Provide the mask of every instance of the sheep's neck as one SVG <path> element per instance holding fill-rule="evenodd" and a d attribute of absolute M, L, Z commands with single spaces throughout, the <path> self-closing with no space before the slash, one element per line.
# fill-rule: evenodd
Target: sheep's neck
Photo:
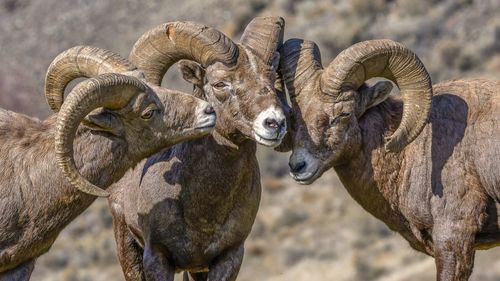
<path fill-rule="evenodd" d="M 130 166 L 132 162 L 127 155 L 127 144 L 121 139 L 112 139 L 103 136 L 95 135 L 87 131 L 77 139 L 74 155 L 76 165 L 82 175 L 94 184 L 104 189 L 123 176 L 125 172 Z"/>
<path fill-rule="evenodd" d="M 242 124 L 250 121 L 243 121 L 243 119 L 239 119 L 235 120 L 235 117 L 224 110 L 219 110 L 218 113 L 216 126 L 214 131 L 212 135 L 216 142 L 208 145 L 213 145 L 218 144 L 217 149 L 237 149 L 241 144 L 245 144 L 249 142 L 247 135 L 252 132 L 243 132 L 237 127 L 247 127 L 249 128 L 253 125 L 249 123 L 246 126 Z M 235 125 L 239 122 L 240 126 Z"/>
<path fill-rule="evenodd" d="M 103 136 L 93 134 L 84 129 L 79 129 L 77 136 L 74 141 L 74 157 L 75 163 L 82 176 L 97 186 L 105 189 L 118 179 L 121 178 L 126 171 L 123 164 L 127 159 L 124 146 L 115 144 L 111 139 Z M 57 226 L 52 231 L 53 235 L 58 235 L 56 234 L 72 221 L 95 201 L 96 197 L 84 193 L 78 190 L 69 183 L 64 177 L 58 167 L 54 164 L 57 173 L 61 175 L 60 185 L 53 198 L 49 199 L 44 196 L 47 204 L 45 212 L 48 216 L 46 219 L 50 219 L 58 222 Z M 47 233 L 52 233 L 48 228 Z"/>
<path fill-rule="evenodd" d="M 80 131 L 74 142 L 74 157 L 76 165 L 83 177 L 98 186 L 105 189 L 124 174 L 126 170 L 123 164 L 127 159 L 122 146 L 114 144 L 110 139 L 102 136 L 94 135 L 87 131 Z M 59 180 L 56 181 L 57 185 L 53 185 L 50 191 L 46 190 L 38 190 L 45 203 L 41 211 L 46 216 L 45 220 L 57 221 L 57 225 L 52 229 L 46 231 L 55 235 L 87 208 L 97 197 L 88 195 L 78 190 L 70 184 L 62 174 L 60 169 L 55 163 L 55 157 L 50 157 L 53 159 L 49 165 L 53 171 L 46 172 L 53 175 L 59 175 Z"/>
<path fill-rule="evenodd" d="M 67 205 L 70 210 L 78 214 L 94 201 L 95 197 L 81 192 L 71 185 L 62 173 L 57 164 L 54 148 L 54 140 L 56 115 L 41 123 L 32 121 L 32 126 L 25 130 L 25 142 L 34 143 L 41 144 L 29 147 L 26 156 L 33 161 L 29 164 L 37 168 L 37 174 L 32 176 L 32 191 L 37 191 L 32 195 L 43 199 L 48 209 Z M 94 184 L 104 189 L 123 176 L 132 161 L 127 154 L 127 145 L 119 139 L 113 139 L 108 136 L 92 133 L 84 127 L 79 127 L 74 140 L 74 158 L 75 164 L 82 176 Z M 55 205 L 50 203 L 58 202 Z"/>
<path fill-rule="evenodd" d="M 15 202 L 10 210 L 13 214 L 17 211 L 15 228 L 7 231 L 18 238 L 13 243 L 0 239 L 0 244 L 4 243 L 0 251 L 0 269 L 14 266 L 31 258 L 35 258 L 47 251 L 58 236 L 59 232 L 87 208 L 96 198 L 81 192 L 71 186 L 56 163 L 56 158 L 54 148 L 54 131 L 55 115 L 43 122 L 26 118 L 24 126 L 12 127 L 13 135 L 20 136 L 9 144 L 2 146 L 6 149 L 13 151 L 12 155 L 16 155 L 16 151 L 23 150 L 22 156 L 9 159 L 10 168 L 5 170 L 21 171 L 23 176 L 16 180 L 10 187 L 13 191 L 6 194 L 20 202 Z M 74 145 L 75 162 L 83 176 L 93 183 L 101 187 L 106 188 L 125 173 L 125 166 L 130 162 L 125 155 L 126 146 L 114 143 L 107 137 L 92 134 L 84 130 L 79 130 Z"/>
<path fill-rule="evenodd" d="M 230 139 L 215 132 L 213 136 L 208 136 L 178 145 L 178 147 L 182 147 L 182 152 L 177 156 L 182 157 L 183 166 L 185 171 L 192 169 L 195 171 L 206 171 L 206 173 L 187 173 L 194 177 L 221 176 L 226 176 L 238 174 L 244 174 L 244 171 L 239 171 L 235 174 L 235 166 L 252 163 L 257 160 L 255 156 L 256 150 L 256 145 L 254 141 L 250 140 L 238 141 L 234 141 L 234 137 Z M 248 170 L 250 167 L 246 167 Z"/>
<path fill-rule="evenodd" d="M 127 145 L 120 139 L 113 139 L 102 135 L 91 133 L 89 130 L 80 128 L 74 141 L 74 156 L 75 164 L 82 176 L 90 182 L 99 187 L 105 189 L 122 177 L 130 166 L 131 161 L 127 154 Z M 64 195 L 70 195 L 76 201 L 72 208 L 77 209 L 76 206 L 86 209 L 96 198 L 79 191 L 74 187 L 66 183 L 62 189 Z M 81 206 L 76 202 L 81 202 Z"/>
<path fill-rule="evenodd" d="M 173 156 L 177 157 L 182 164 L 182 168 L 178 170 L 172 168 L 172 172 L 165 176 L 172 176 L 172 182 L 181 182 L 183 187 L 184 201 L 194 201 L 193 206 L 197 206 L 196 212 L 207 214 L 204 210 L 208 210 L 208 214 L 215 213 L 219 215 L 223 213 L 229 213 L 232 209 L 232 199 L 234 194 L 244 189 L 251 187 L 255 187 L 255 179 L 259 179 L 259 173 L 258 164 L 256 158 L 256 146 L 255 142 L 248 140 L 236 143 L 237 149 L 230 145 L 229 146 L 216 137 L 210 136 L 203 138 L 180 144 L 173 148 Z M 217 208 L 217 213 L 213 210 Z M 183 203 L 189 205 L 189 203 Z"/>
<path fill-rule="evenodd" d="M 398 204 L 398 188 L 401 179 L 399 173 L 402 165 L 400 157 L 388 154 L 384 148 L 384 134 L 390 134 L 394 128 L 386 129 L 389 128 L 389 124 L 398 124 L 402 111 L 400 102 L 392 100 L 388 100 L 374 109 L 366 113 L 360 123 L 362 134 L 362 149 L 358 150 L 359 152 L 352 155 L 347 163 L 335 167 L 336 172 L 349 193 L 361 206 L 373 215 L 387 224 L 390 228 L 399 232 L 406 232 L 407 228 L 401 229 L 401 226 L 406 226 L 407 222 L 397 208 Z M 384 120 L 383 127 L 378 124 L 372 124 L 379 121 Z"/>

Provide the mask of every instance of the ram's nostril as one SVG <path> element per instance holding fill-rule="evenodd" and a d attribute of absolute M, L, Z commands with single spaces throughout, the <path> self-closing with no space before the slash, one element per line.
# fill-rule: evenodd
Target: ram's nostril
<path fill-rule="evenodd" d="M 205 114 L 210 115 L 214 114 L 215 112 L 214 108 L 211 106 L 207 106 L 204 111 Z"/>
<path fill-rule="evenodd" d="M 306 166 L 306 161 L 292 162 L 293 161 L 289 162 L 289 166 L 292 173 L 300 173 Z"/>
<path fill-rule="evenodd" d="M 264 121 L 264 124 L 266 128 L 277 129 L 280 127 L 280 123 L 279 123 L 274 119 L 270 118 L 266 118 Z"/>

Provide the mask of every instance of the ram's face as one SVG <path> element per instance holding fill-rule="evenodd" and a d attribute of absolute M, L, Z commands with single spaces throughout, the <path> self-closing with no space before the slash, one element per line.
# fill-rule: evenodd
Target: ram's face
<path fill-rule="evenodd" d="M 293 152 L 290 158 L 289 164 L 293 178 L 301 184 L 311 184 L 327 170 L 334 166 L 342 165 L 348 161 L 352 155 L 361 149 L 362 142 L 361 131 L 358 121 L 368 109 L 384 101 L 391 94 L 392 84 L 388 81 L 382 81 L 371 86 L 364 84 L 357 90 L 348 89 L 343 91 L 336 97 L 329 96 L 321 93 L 317 80 L 314 79 L 303 87 L 299 95 L 292 99 L 292 120 L 291 133 Z"/>
<path fill-rule="evenodd" d="M 350 150 L 354 149 L 359 144 L 360 134 L 355 113 L 355 104 L 354 93 L 346 93 L 342 99 L 335 100 L 330 97 L 322 96 L 313 91 L 304 90 L 300 95 L 292 99 L 292 109 L 293 113 L 291 134 L 293 150 L 289 163 L 292 177 L 301 184 L 310 184 L 320 177 L 323 173 L 334 165 L 341 163 Z"/>
<path fill-rule="evenodd" d="M 181 70 L 185 79 L 199 85 L 206 100 L 213 104 L 218 116 L 217 129 L 237 131 L 247 138 L 252 139 L 263 145 L 270 146 L 275 146 L 279 145 L 286 131 L 286 122 L 282 107 L 275 90 L 274 85 L 276 77 L 275 69 L 271 66 L 267 65 L 250 52 L 241 47 L 237 63 L 233 66 L 227 66 L 222 63 L 217 62 L 203 69 L 193 63 L 184 62 L 181 66 Z M 199 79 L 191 79 L 198 74 Z"/>
<path fill-rule="evenodd" d="M 209 103 L 188 94 L 172 91 L 154 86 L 146 91 L 138 94 L 124 107 L 118 110 L 99 109 L 86 117 L 85 124 L 95 132 L 104 132 L 125 139 L 132 155 L 143 157 L 157 151 L 163 147 L 167 147 L 183 141 L 208 134 L 214 129 L 216 121 L 216 115 Z"/>

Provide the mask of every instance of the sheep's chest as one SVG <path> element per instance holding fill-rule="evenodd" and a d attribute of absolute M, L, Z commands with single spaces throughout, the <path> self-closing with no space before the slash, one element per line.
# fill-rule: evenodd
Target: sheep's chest
<path fill-rule="evenodd" d="M 214 186 L 205 186 L 207 192 L 181 192 L 180 197 L 163 200 L 161 204 L 156 204 L 147 216 L 147 235 L 156 244 L 160 244 L 175 267 L 179 269 L 198 271 L 210 265 L 214 259 L 229 249 L 241 245 L 250 232 L 257 212 L 260 199 L 260 183 L 253 180 L 253 176 L 234 183 L 232 187 Z M 214 190 L 220 190 L 224 194 L 213 194 Z M 212 193 L 207 191 L 211 189 Z"/>
<path fill-rule="evenodd" d="M 190 212 L 180 208 L 174 213 L 183 214 L 163 221 L 162 225 L 152 226 L 154 240 L 160 241 L 171 261 L 179 269 L 188 269 L 196 271 L 209 266 L 215 258 L 222 254 L 230 248 L 240 245 L 246 238 L 250 232 L 253 221 L 255 217 L 258 201 L 254 200 L 250 200 L 249 205 L 245 207 L 244 202 L 237 203 L 238 208 L 233 208 L 230 212 L 224 213 L 220 210 L 209 213 L 202 213 Z M 170 222 L 165 225 L 165 221 Z"/>

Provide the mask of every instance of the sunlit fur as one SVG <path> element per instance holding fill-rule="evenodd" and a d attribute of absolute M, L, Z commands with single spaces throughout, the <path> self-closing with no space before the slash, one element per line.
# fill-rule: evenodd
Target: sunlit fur
<path fill-rule="evenodd" d="M 370 97 L 370 87 L 343 93 L 340 100 L 334 100 L 315 91 L 314 85 L 304 88 L 292 102 L 294 112 L 292 125 L 293 153 L 290 159 L 291 165 L 303 158 L 308 158 L 308 165 L 318 166 L 318 174 L 301 182 L 310 184 L 325 171 L 334 168 L 345 187 L 354 199 L 366 210 L 387 224 L 389 228 L 400 233 L 415 249 L 435 257 L 439 280 L 468 280 L 473 268 L 475 250 L 500 246 L 500 140 L 500 82 L 476 79 L 444 82 L 434 86 L 434 94 L 430 120 L 417 138 L 399 153 L 387 152 L 384 148 L 384 137 L 391 135 L 399 124 L 402 112 L 402 103 L 383 94 L 385 101 L 371 108 L 369 99 L 356 97 Z M 343 112 L 351 112 L 350 116 L 330 126 L 329 121 L 339 116 Z M 300 175 L 293 175 L 300 180 Z"/>
<path fill-rule="evenodd" d="M 61 230 L 92 203 L 96 197 L 80 192 L 68 182 L 57 165 L 54 142 L 56 114 L 43 121 L 20 114 L 0 109 L 0 280 L 28 280 L 36 258 L 49 249 Z M 84 125 L 80 125 L 74 141 L 74 155 L 76 166 L 84 177 L 97 186 L 105 188 L 120 179 L 128 169 L 134 166 L 142 159 L 174 143 L 205 134 L 193 130 L 198 124 L 197 108 L 206 107 L 207 103 L 189 95 L 170 92 L 157 88 L 158 92 L 138 93 L 125 108 L 116 111 L 106 110 L 98 110 L 89 115 Z M 144 110 L 152 104 L 158 109 L 150 119 L 145 120 L 140 117 Z"/>
<path fill-rule="evenodd" d="M 243 257 L 243 244 L 252 227 L 259 204 L 261 191 L 259 170 L 256 158 L 256 142 L 254 138 L 254 122 L 259 114 L 271 108 L 285 121 L 280 102 L 274 90 L 275 70 L 240 45 L 239 58 L 236 65 L 231 67 L 216 63 L 204 69 L 194 62 L 181 62 L 181 71 L 184 78 L 195 85 L 194 95 L 204 98 L 213 104 L 218 116 L 215 132 L 212 136 L 180 144 L 155 155 L 139 165 L 112 188 L 110 203 L 112 210 L 119 258 L 126 280 L 172 280 L 174 272 L 187 269 L 195 280 L 235 280 Z M 228 85 L 224 90 L 213 86 L 222 81 Z M 281 126 L 283 132 L 276 136 L 278 145 L 286 127 Z"/>

